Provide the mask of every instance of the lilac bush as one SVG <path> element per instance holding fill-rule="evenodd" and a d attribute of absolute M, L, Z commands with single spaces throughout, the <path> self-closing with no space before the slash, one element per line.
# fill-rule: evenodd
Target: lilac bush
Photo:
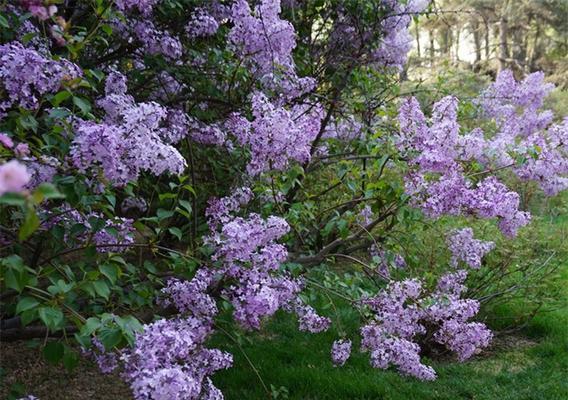
<path fill-rule="evenodd" d="M 428 0 L 359 2 L 306 1 L 304 9 L 280 0 L 186 2 L 101 0 L 94 11 L 77 1 L 76 10 L 64 3 L 20 1 L 1 10 L 9 26 L 0 36 L 0 178 L 2 269 L 6 268 L 10 319 L 44 325 L 50 334 L 80 329 L 74 337 L 105 373 L 118 369 L 137 399 L 223 399 L 213 374 L 233 365 L 232 353 L 210 347 L 213 338 L 264 330 L 265 322 L 280 311 L 296 315 L 298 330 L 315 334 L 338 330 L 330 351 L 334 366 L 347 364 L 353 345 L 328 311 L 335 295 L 359 316 L 361 350 L 369 354 L 371 366 L 426 380 L 436 379 L 436 372 L 424 362 L 423 353 L 444 346 L 461 362 L 470 358 L 491 344 L 492 331 L 477 319 L 482 303 L 467 290 L 468 274 L 485 274 L 499 240 L 472 233 L 475 220 L 484 220 L 511 240 L 532 221 L 517 182 L 532 182 L 550 197 L 568 188 L 568 122 L 543 109 L 545 97 L 554 89 L 539 72 L 518 80 L 506 69 L 472 102 L 451 95 L 435 100 L 430 112 L 414 97 L 391 101 L 399 92 L 396 76 L 404 68 L 411 43 L 408 29 L 413 18 L 429 11 Z M 445 227 L 458 218 L 461 229 L 446 229 L 446 249 L 432 249 L 445 256 L 417 259 L 407 238 L 412 227 Z M 342 260 L 353 275 L 327 281 L 333 261 Z M 67 361 L 73 349 L 63 340 Z M 464 108 L 474 116 L 461 120 Z"/>

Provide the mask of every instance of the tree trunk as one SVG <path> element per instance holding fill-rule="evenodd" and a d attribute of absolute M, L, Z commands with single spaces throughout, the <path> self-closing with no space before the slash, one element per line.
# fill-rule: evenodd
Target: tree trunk
<path fill-rule="evenodd" d="M 529 60 L 529 65 L 530 71 L 534 71 L 536 68 L 536 62 L 539 57 L 539 48 L 540 36 L 541 32 L 540 29 L 540 25 L 537 21 L 535 34 L 531 53 Z"/>
<path fill-rule="evenodd" d="M 499 28 L 499 54 L 498 58 L 499 64 L 499 72 L 507 68 L 507 61 L 509 58 L 509 50 L 507 41 L 508 31 L 508 18 L 507 14 L 508 10 L 508 4 L 506 3 L 502 11 L 499 21 L 498 30 Z"/>
<path fill-rule="evenodd" d="M 420 33 L 418 25 L 418 23 L 415 23 L 415 31 L 417 50 L 417 55 L 419 59 L 421 59 L 421 55 L 420 38 Z"/>
<path fill-rule="evenodd" d="M 473 31 L 473 35 L 475 50 L 475 62 L 476 64 L 480 62 L 481 60 L 481 39 L 479 29 L 479 24 L 477 20 L 474 20 L 471 25 L 472 31 Z"/>
<path fill-rule="evenodd" d="M 455 59 L 458 63 L 460 60 L 459 53 L 460 49 L 460 45 L 459 47 L 460 41 L 460 37 L 461 29 L 459 28 L 458 27 L 456 32 L 455 49 Z"/>
<path fill-rule="evenodd" d="M 485 44 L 485 60 L 489 60 L 490 58 L 490 28 L 488 23 L 487 20 L 484 20 L 484 24 L 485 32 L 484 30 L 485 38 L 484 37 Z"/>
<path fill-rule="evenodd" d="M 429 45 L 430 43 L 429 52 L 430 63 L 431 67 L 434 63 L 435 53 L 435 47 L 434 34 L 433 29 L 430 29 L 428 33 L 429 37 Z"/>

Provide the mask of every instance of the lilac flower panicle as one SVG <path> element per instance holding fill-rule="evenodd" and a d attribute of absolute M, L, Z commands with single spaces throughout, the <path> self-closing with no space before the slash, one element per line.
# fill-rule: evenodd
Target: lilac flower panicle
<path fill-rule="evenodd" d="M 35 50 L 24 47 L 20 42 L 11 42 L 0 46 L 0 80 L 8 96 L 6 100 L 0 101 L 0 119 L 4 112 L 13 106 L 18 106 L 32 111 L 39 107 L 40 98 L 44 95 L 57 92 L 63 82 L 72 80 L 81 76 L 80 68 L 67 60 L 55 61 L 47 58 Z"/>
<path fill-rule="evenodd" d="M 92 341 L 92 348 L 88 349 L 82 349 L 82 353 L 86 356 L 92 358 L 96 362 L 99 369 L 102 373 L 107 374 L 112 372 L 119 367 L 119 362 L 117 354 L 111 351 L 107 351 L 102 343 L 98 339 L 94 338 Z"/>
<path fill-rule="evenodd" d="M 473 230 L 470 228 L 466 228 L 459 230 L 455 230 L 450 233 L 447 240 L 449 248 L 452 254 L 451 265 L 455 267 L 458 265 L 458 261 L 462 261 L 472 268 L 479 269 L 481 266 L 481 261 L 484 255 L 493 249 L 496 245 L 492 242 L 487 242 L 475 239 L 473 236 Z"/>
<path fill-rule="evenodd" d="M 435 327 L 434 340 L 456 353 L 460 361 L 467 359 L 488 345 L 492 335 L 484 324 L 467 321 L 478 313 L 480 303 L 471 299 L 462 299 L 461 297 L 466 288 L 463 284 L 467 275 L 467 271 L 461 270 L 441 277 L 435 290 L 432 294 L 425 293 L 420 282 L 416 280 L 407 280 L 390 283 L 387 288 L 374 297 L 365 299 L 361 303 L 374 313 L 374 318 L 361 328 L 361 349 L 370 353 L 371 365 L 376 368 L 386 369 L 391 365 L 396 366 L 401 373 L 413 376 L 422 380 L 432 380 L 436 378 L 436 372 L 430 367 L 422 364 L 420 357 L 420 347 L 416 342 L 416 338 L 426 333 L 426 326 Z"/>
<path fill-rule="evenodd" d="M 131 12 L 135 10 L 141 13 L 143 16 L 148 17 L 152 15 L 153 11 L 157 4 L 161 2 L 161 0 L 115 0 L 115 5 L 120 11 L 125 12 Z"/>
<path fill-rule="evenodd" d="M 331 350 L 331 355 L 332 361 L 335 366 L 343 366 L 349 358 L 351 354 L 352 343 L 351 340 L 344 339 L 334 341 Z"/>
<path fill-rule="evenodd" d="M 511 191 L 494 176 L 486 178 L 474 186 L 464 174 L 462 166 L 458 163 L 460 157 L 467 159 L 486 156 L 480 154 L 488 151 L 488 146 L 481 131 L 470 132 L 465 141 L 459 133 L 459 126 L 457 122 L 457 100 L 452 97 L 447 97 L 434 104 L 431 124 L 429 126 L 416 99 L 407 99 L 402 105 L 399 112 L 400 135 L 397 145 L 400 151 L 409 158 L 412 169 L 405 179 L 405 192 L 412 197 L 411 201 L 414 206 L 421 208 L 429 218 L 438 218 L 444 215 L 475 215 L 481 218 L 497 218 L 499 227 L 506 236 L 515 236 L 519 228 L 527 224 L 531 218 L 528 213 L 519 210 L 519 198 L 517 193 Z"/>
<path fill-rule="evenodd" d="M 201 8 L 195 10 L 192 14 L 189 22 L 186 27 L 186 31 L 188 35 L 192 38 L 212 36 L 216 33 L 219 27 L 218 21 L 206 10 Z"/>
<path fill-rule="evenodd" d="M 241 145 L 249 147 L 252 158 L 247 166 L 247 171 L 250 175 L 255 176 L 270 169 L 283 170 L 288 167 L 290 161 L 294 160 L 303 163 L 309 161 L 311 157 L 311 144 L 318 134 L 323 116 L 322 110 L 319 106 L 308 110 L 302 105 L 296 106 L 289 110 L 277 106 L 270 102 L 264 94 L 257 92 L 252 96 L 252 109 L 254 118 L 252 122 L 239 115 L 233 115 L 227 124 Z"/>
<path fill-rule="evenodd" d="M 175 110 L 168 110 L 156 103 L 136 103 L 132 97 L 126 94 L 126 78 L 115 71 L 108 76 L 105 88 L 106 95 L 97 102 L 107 113 L 105 120 L 100 123 L 89 121 L 77 121 L 76 132 L 71 148 L 72 163 L 82 172 L 89 170 L 100 169 L 106 180 L 115 186 L 122 186 L 136 179 L 144 169 L 155 175 L 160 175 L 164 173 L 181 174 L 187 165 L 185 158 L 170 144 L 180 140 L 187 134 L 188 124 L 187 116 L 182 112 Z"/>

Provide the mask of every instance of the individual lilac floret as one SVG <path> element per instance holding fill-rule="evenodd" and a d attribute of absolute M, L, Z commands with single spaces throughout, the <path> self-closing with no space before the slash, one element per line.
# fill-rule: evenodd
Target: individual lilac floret
<path fill-rule="evenodd" d="M 359 213 L 358 217 L 359 223 L 365 226 L 370 225 L 373 220 L 373 213 L 371 207 L 368 205 L 364 206 Z"/>
<path fill-rule="evenodd" d="M 10 149 L 14 146 L 14 143 L 12 139 L 7 135 L 3 133 L 0 133 L 0 145 L 4 146 L 5 148 Z"/>
<path fill-rule="evenodd" d="M 348 339 L 341 339 L 333 342 L 331 350 L 331 355 L 332 361 L 335 366 L 343 366 L 349 358 L 351 354 L 352 342 Z"/>
<path fill-rule="evenodd" d="M 493 249 L 496 245 L 492 242 L 488 242 L 474 239 L 473 234 L 473 230 L 470 228 L 466 228 L 459 230 L 455 230 L 450 233 L 447 240 L 448 246 L 452 254 L 451 263 L 452 266 L 457 267 L 458 261 L 462 261 L 472 268 L 477 269 L 481 268 L 481 263 L 483 256 Z"/>
<path fill-rule="evenodd" d="M 53 4 L 46 6 L 44 0 L 20 0 L 20 5 L 25 8 L 35 17 L 42 21 L 46 20 L 53 16 L 57 11 L 57 6 Z"/>

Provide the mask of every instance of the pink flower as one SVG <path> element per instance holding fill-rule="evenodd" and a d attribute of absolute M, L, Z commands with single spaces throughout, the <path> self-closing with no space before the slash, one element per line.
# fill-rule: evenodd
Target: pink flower
<path fill-rule="evenodd" d="M 12 160 L 0 166 L 0 196 L 7 192 L 20 192 L 30 180 L 30 175 L 23 164 L 20 163 L 16 160 Z"/>
<path fill-rule="evenodd" d="M 0 133 L 0 144 L 7 148 L 12 148 L 14 143 L 10 137 L 3 133 Z"/>

